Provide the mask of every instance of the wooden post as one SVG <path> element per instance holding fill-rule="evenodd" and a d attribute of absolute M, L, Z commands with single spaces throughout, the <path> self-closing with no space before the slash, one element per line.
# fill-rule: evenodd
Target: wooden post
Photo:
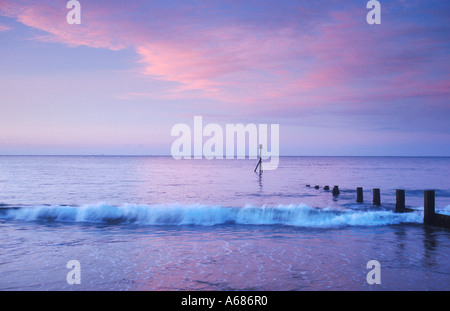
<path fill-rule="evenodd" d="M 435 190 L 425 190 L 424 193 L 424 223 L 430 225 L 442 227 L 450 229 L 450 216 L 448 215 L 440 214 L 435 212 Z"/>
<path fill-rule="evenodd" d="M 375 205 L 380 206 L 381 204 L 380 193 L 380 189 L 378 188 L 374 188 L 373 191 L 373 205 Z"/>
<path fill-rule="evenodd" d="M 435 191 L 433 190 L 425 190 L 424 193 L 424 222 L 427 223 L 432 223 L 433 218 L 435 214 Z"/>
<path fill-rule="evenodd" d="M 363 188 L 361 187 L 357 187 L 357 200 L 355 200 L 359 203 L 362 203 L 363 201 Z"/>
<path fill-rule="evenodd" d="M 333 196 L 335 196 L 339 195 L 340 192 L 338 187 L 336 184 L 333 188 L 332 192 Z"/>
<path fill-rule="evenodd" d="M 396 190 L 396 201 L 395 212 L 398 213 L 404 213 L 405 211 L 405 190 Z"/>

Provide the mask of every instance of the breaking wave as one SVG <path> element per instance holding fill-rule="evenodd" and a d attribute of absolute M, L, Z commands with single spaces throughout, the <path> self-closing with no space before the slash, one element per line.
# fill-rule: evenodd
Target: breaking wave
<path fill-rule="evenodd" d="M 423 212 L 417 212 L 398 214 L 391 211 L 373 210 L 362 211 L 358 210 L 343 210 L 314 208 L 303 204 L 298 204 L 259 207 L 255 206 L 231 207 L 204 205 L 129 205 L 115 206 L 103 203 L 80 206 L 68 206 L 60 205 L 48 206 L 4 207 L 0 208 L 0 219 L 7 220 L 34 221 L 51 221 L 73 223 L 97 223 L 120 224 L 157 225 L 186 225 L 209 226 L 224 224 L 263 225 L 276 225 L 302 227 L 308 227 L 327 228 L 349 226 L 376 226 L 406 223 L 423 223 Z"/>

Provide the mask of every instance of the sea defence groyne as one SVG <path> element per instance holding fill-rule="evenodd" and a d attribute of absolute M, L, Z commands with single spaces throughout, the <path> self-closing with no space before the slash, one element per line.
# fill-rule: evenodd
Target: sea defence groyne
<path fill-rule="evenodd" d="M 450 216 L 436 213 L 435 204 L 435 190 L 424 190 L 424 224 L 446 228 L 450 228 Z M 406 207 L 405 202 L 405 189 L 396 189 L 396 196 L 395 213 L 402 213 L 411 212 L 415 210 Z M 372 204 L 377 206 L 381 206 L 381 197 L 379 188 L 373 188 L 372 194 L 373 192 Z M 364 203 L 363 187 L 356 187 L 356 203 Z M 340 192 L 338 185 L 334 185 L 332 192 L 332 196 L 339 196 Z M 327 185 L 322 188 L 326 191 L 329 191 L 331 188 Z M 320 185 L 315 185 L 314 188 L 316 189 L 320 189 Z M 310 185 L 306 185 L 306 187 L 311 187 Z"/>

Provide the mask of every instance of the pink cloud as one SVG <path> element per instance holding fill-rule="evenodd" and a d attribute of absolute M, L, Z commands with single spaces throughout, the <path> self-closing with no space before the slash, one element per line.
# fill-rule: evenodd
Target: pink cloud
<path fill-rule="evenodd" d="M 286 116 L 300 106 L 332 106 L 336 101 L 350 106 L 368 98 L 383 100 L 393 100 L 407 96 L 446 95 L 447 82 L 438 80 L 431 83 L 424 82 L 420 77 L 432 75 L 432 70 L 422 64 L 429 64 L 428 54 L 424 56 L 418 40 L 407 39 L 418 32 L 411 32 L 411 25 L 401 24 L 391 29 L 369 27 L 362 18 L 355 18 L 365 11 L 358 9 L 331 12 L 315 24 L 306 21 L 310 29 L 299 28 L 293 22 L 272 27 L 256 27 L 231 19 L 228 24 L 212 23 L 207 27 L 185 8 L 169 10 L 165 15 L 150 11 L 136 17 L 131 13 L 137 10 L 134 3 L 115 3 L 111 5 L 92 3 L 83 3 L 83 23 L 77 26 L 67 25 L 65 18 L 68 9 L 56 2 L 16 1 L 2 0 L 0 14 L 16 18 L 19 22 L 46 32 L 35 39 L 43 41 L 59 42 L 71 46 L 83 45 L 95 48 L 120 49 L 133 49 L 138 55 L 141 73 L 152 78 L 173 83 L 171 89 L 157 95 L 164 98 L 176 99 L 197 98 L 215 99 L 227 103 L 220 109 L 231 112 L 238 108 L 241 113 L 252 113 L 257 106 L 259 111 L 272 111 L 284 109 Z M 131 92 L 123 97 L 145 98 L 145 92 Z M 436 40 L 426 36 L 420 41 L 428 46 L 436 44 Z M 400 37 L 405 42 L 404 47 L 395 41 Z"/>
<path fill-rule="evenodd" d="M 36 39 L 42 41 L 63 43 L 72 46 L 83 45 L 96 48 L 107 48 L 113 50 L 132 48 L 139 55 L 143 73 L 158 79 L 178 83 L 172 94 L 175 99 L 181 93 L 193 93 L 197 96 L 208 98 L 220 96 L 222 100 L 229 102 L 239 100 L 243 101 L 256 100 L 255 95 L 248 95 L 254 87 L 249 79 L 259 82 L 267 79 L 267 85 L 274 83 L 280 68 L 280 63 L 288 63 L 298 48 L 298 38 L 292 37 L 293 32 L 289 28 L 279 29 L 269 32 L 239 25 L 215 26 L 205 29 L 196 25 L 182 26 L 174 24 L 160 33 L 152 31 L 152 25 L 121 19 L 117 20 L 113 18 L 127 11 L 126 7 L 91 5 L 95 10 L 83 7 L 83 24 L 78 26 L 69 26 L 65 21 L 66 7 L 43 3 L 3 1 L 2 14 L 15 18 L 25 25 L 45 31 L 44 35 L 39 35 Z M 173 16 L 179 19 L 179 14 Z M 274 93 L 273 89 L 267 92 Z M 60 19 L 54 18 L 60 15 Z"/>
<path fill-rule="evenodd" d="M 69 11 L 65 6 L 60 3 L 39 1 L 41 2 L 29 1 L 9 1 L 3 0 L 0 9 L 0 14 L 5 16 L 12 17 L 27 26 L 35 28 L 45 32 L 46 33 L 38 35 L 33 39 L 46 42 L 57 42 L 65 44 L 72 47 L 82 45 L 97 48 L 107 48 L 113 50 L 119 50 L 127 47 L 127 41 L 122 38 L 118 38 L 114 36 L 115 28 L 102 20 L 101 15 L 97 16 L 99 12 L 87 9 L 83 10 L 83 23 L 80 25 L 68 25 L 66 21 L 66 16 Z"/>

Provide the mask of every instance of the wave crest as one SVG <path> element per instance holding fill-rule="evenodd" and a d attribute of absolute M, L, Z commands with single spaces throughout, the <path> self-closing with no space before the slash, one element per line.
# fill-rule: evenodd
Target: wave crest
<path fill-rule="evenodd" d="M 321 228 L 351 226 L 375 226 L 405 223 L 423 223 L 423 214 L 419 212 L 400 214 L 389 211 L 366 211 L 323 209 L 314 208 L 303 204 L 298 204 L 259 207 L 255 206 L 235 207 L 230 207 L 203 205 L 181 205 L 177 204 L 167 205 L 129 205 L 115 206 L 102 203 L 98 204 L 79 206 L 64 206 L 60 205 L 11 208 L 2 208 L 1 218 L 26 221 L 40 221 L 74 222 L 122 224 L 157 225 L 189 225 L 210 226 L 224 224 L 263 225 L 280 225 L 302 227 L 314 227 Z"/>

